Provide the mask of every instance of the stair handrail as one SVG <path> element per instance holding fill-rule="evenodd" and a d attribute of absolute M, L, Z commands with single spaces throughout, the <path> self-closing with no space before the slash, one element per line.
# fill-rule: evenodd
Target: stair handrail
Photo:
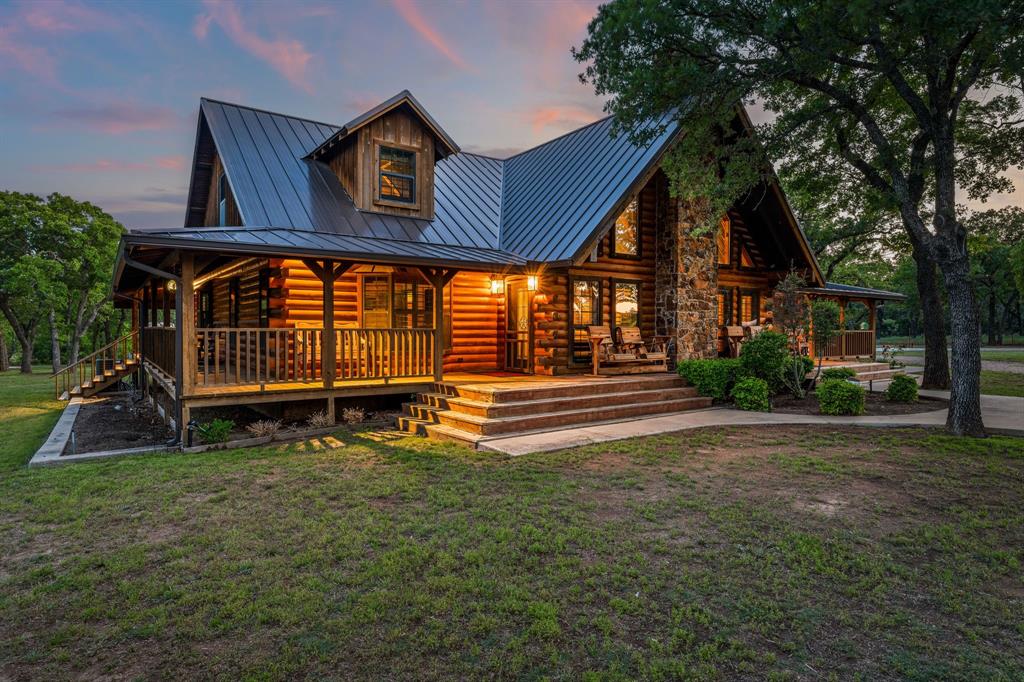
<path fill-rule="evenodd" d="M 59 399 L 66 392 L 70 398 L 70 391 L 76 386 L 82 386 L 87 379 L 93 379 L 95 375 L 94 368 L 97 359 L 111 360 L 114 365 L 119 360 L 126 361 L 137 356 L 139 347 L 138 340 L 138 329 L 134 329 L 129 332 L 73 363 L 52 374 L 50 378 L 54 379 L 55 398 Z M 89 373 L 87 378 L 86 373 L 87 367 Z"/>

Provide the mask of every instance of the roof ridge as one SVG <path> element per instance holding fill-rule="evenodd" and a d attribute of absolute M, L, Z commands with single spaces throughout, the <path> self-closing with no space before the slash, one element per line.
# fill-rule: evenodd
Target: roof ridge
<path fill-rule="evenodd" d="M 271 115 L 284 117 L 340 129 L 342 126 L 338 124 L 325 122 L 275 111 L 263 108 L 247 105 L 201 96 L 200 98 L 201 102 L 205 101 L 218 104 L 264 113 Z"/>

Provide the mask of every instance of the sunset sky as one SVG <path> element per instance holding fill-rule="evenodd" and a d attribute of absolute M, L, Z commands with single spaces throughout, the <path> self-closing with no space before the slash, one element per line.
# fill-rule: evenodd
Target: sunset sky
<path fill-rule="evenodd" d="M 0 188 L 39 193 L 58 191 L 97 203 L 130 227 L 176 227 L 182 225 L 199 98 L 205 96 L 340 124 L 403 89 L 409 89 L 464 149 L 504 157 L 601 117 L 601 101 L 576 78 L 580 69 L 569 50 L 582 41 L 598 0 L 499 0 L 430 2 L 413 0 L 366 2 L 245 3 L 232 1 L 119 3 L 37 2 L 0 2 Z"/>

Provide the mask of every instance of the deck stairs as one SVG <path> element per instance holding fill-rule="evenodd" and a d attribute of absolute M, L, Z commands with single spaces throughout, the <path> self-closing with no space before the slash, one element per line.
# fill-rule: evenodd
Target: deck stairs
<path fill-rule="evenodd" d="M 436 439 L 461 442 L 472 446 L 490 439 L 592 424 L 674 413 L 709 407 L 712 399 L 700 396 L 677 375 L 666 373 L 608 380 L 580 380 L 495 383 L 440 382 L 433 384 L 431 391 L 419 394 L 416 400 L 403 406 L 403 412 L 397 419 L 398 429 Z"/>
<path fill-rule="evenodd" d="M 887 363 L 881 362 L 845 362 L 843 363 L 833 363 L 827 364 L 822 368 L 823 370 L 831 368 L 842 367 L 848 368 L 856 372 L 855 380 L 862 384 L 867 384 L 870 382 L 887 381 L 897 374 L 904 374 L 909 373 L 908 368 L 892 369 Z M 809 373 L 810 378 L 817 374 L 817 367 Z"/>
<path fill-rule="evenodd" d="M 138 332 L 133 331 L 52 375 L 55 397 L 61 400 L 67 400 L 73 397 L 89 397 L 115 384 L 138 369 L 140 360 L 137 350 Z"/>

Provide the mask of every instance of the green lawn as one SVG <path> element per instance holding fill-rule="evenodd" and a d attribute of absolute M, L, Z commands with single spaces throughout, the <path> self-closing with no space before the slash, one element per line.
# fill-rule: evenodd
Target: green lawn
<path fill-rule="evenodd" d="M 981 374 L 981 389 L 983 394 L 1024 397 L 1024 373 L 983 370 Z"/>
<path fill-rule="evenodd" d="M 34 470 L 21 467 L 55 417 L 42 384 L 4 377 L 3 404 L 32 399 L 34 408 L 0 408 L 4 469 L 0 483 L 0 679 L 132 678 L 483 678 L 1020 679 L 1024 674 L 1024 439 L 957 439 L 932 432 L 791 427 L 700 430 L 512 459 L 385 433 L 338 433 L 339 448 L 314 449 L 323 443 L 196 455 L 152 456 Z"/>
<path fill-rule="evenodd" d="M 48 368 L 36 367 L 32 375 L 22 375 L 16 370 L 0 373 L 0 476 L 6 475 L 7 471 L 26 463 L 46 438 L 56 422 L 60 411 L 64 404 L 53 399 L 53 382 Z"/>
<path fill-rule="evenodd" d="M 982 360 L 999 361 L 1017 363 L 1024 363 L 1024 351 L 1010 350 L 983 350 L 981 353 Z M 899 355 L 924 356 L 924 349 L 907 349 L 899 353 Z"/>

